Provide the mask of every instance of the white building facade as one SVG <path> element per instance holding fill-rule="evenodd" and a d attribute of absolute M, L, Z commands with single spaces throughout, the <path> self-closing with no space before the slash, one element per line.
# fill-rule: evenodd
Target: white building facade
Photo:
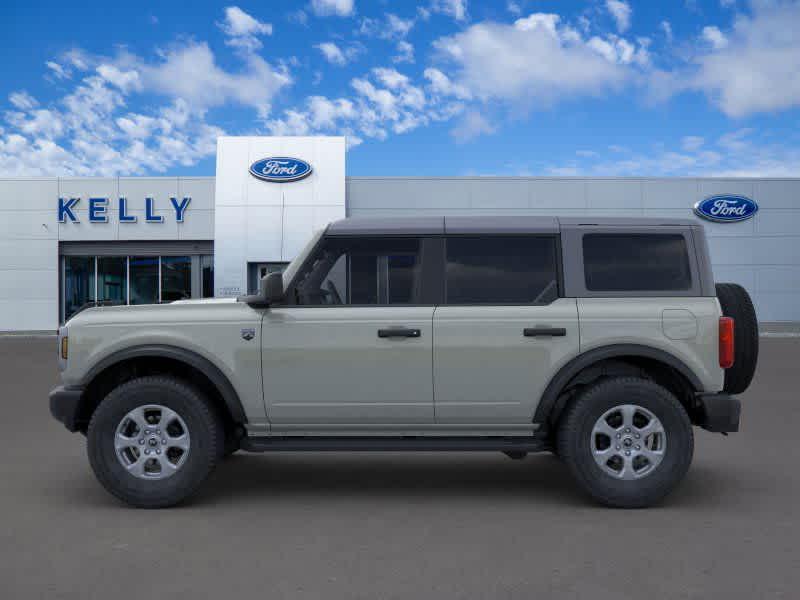
<path fill-rule="evenodd" d="M 341 137 L 224 137 L 218 143 L 216 177 L 0 178 L 0 332 L 52 331 L 84 303 L 129 304 L 163 302 L 184 298 L 240 295 L 254 288 L 260 276 L 288 264 L 314 231 L 343 216 L 404 216 L 424 214 L 693 217 L 695 204 L 712 196 L 744 197 L 759 208 L 751 218 L 735 222 L 701 221 L 707 229 L 716 281 L 737 281 L 751 291 L 761 322 L 800 322 L 800 179 L 448 177 L 345 177 L 345 139 Z"/>

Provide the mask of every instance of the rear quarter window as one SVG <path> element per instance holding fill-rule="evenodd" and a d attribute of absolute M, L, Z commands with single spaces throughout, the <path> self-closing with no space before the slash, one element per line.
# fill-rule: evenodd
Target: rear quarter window
<path fill-rule="evenodd" d="M 678 234 L 632 234 L 599 233 L 583 235 L 583 257 L 586 290 L 600 292 L 645 291 L 686 291 L 692 287 L 692 278 L 688 251 L 685 236 Z"/>

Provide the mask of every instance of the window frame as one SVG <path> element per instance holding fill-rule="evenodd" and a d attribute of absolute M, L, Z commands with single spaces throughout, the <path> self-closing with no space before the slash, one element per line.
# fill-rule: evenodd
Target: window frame
<path fill-rule="evenodd" d="M 564 259 L 565 279 L 565 296 L 583 298 L 631 298 L 654 297 L 697 297 L 703 295 L 702 290 L 699 264 L 692 229 L 686 226 L 606 226 L 578 225 L 565 228 L 561 231 L 562 244 L 565 249 Z M 627 235 L 678 235 L 683 237 L 686 247 L 691 278 L 691 284 L 688 289 L 676 290 L 665 289 L 659 290 L 630 290 L 612 291 L 590 290 L 586 287 L 583 247 L 583 236 L 594 234 Z"/>
<path fill-rule="evenodd" d="M 436 306 L 438 297 L 434 297 L 436 290 L 431 291 L 432 276 L 431 269 L 439 262 L 434 242 L 433 236 L 414 234 L 382 235 L 369 235 L 365 234 L 351 235 L 326 235 L 321 236 L 299 268 L 293 274 L 292 279 L 288 282 L 284 282 L 284 302 L 272 305 L 276 307 L 295 308 L 380 308 L 403 307 L 429 307 Z M 411 303 L 379 304 L 297 304 L 295 298 L 300 276 L 318 259 L 322 250 L 328 241 L 362 240 L 366 239 L 379 240 L 396 239 L 419 241 L 419 270 L 420 284 L 417 288 L 417 297 Z"/>
<path fill-rule="evenodd" d="M 440 236 L 442 240 L 441 274 L 442 288 L 440 306 L 458 307 L 481 306 L 548 306 L 564 296 L 563 265 L 561 242 L 561 237 L 556 233 L 538 233 L 534 234 L 516 233 L 453 233 Z M 464 303 L 448 303 L 447 298 L 447 240 L 456 238 L 479 238 L 483 239 L 490 238 L 543 238 L 550 239 L 554 245 L 555 272 L 556 278 L 556 294 L 549 301 L 537 302 L 486 302 Z"/>

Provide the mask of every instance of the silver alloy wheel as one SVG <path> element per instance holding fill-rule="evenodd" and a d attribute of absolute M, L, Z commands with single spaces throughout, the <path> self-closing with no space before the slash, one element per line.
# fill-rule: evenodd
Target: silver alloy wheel
<path fill-rule="evenodd" d="M 144 479 L 162 479 L 172 476 L 185 464 L 190 448 L 190 437 L 188 427 L 178 413 L 164 406 L 153 404 L 138 407 L 125 415 L 116 429 L 114 441 L 117 458 L 127 471 L 136 477 Z"/>
<path fill-rule="evenodd" d="M 590 446 L 593 457 L 598 466 L 606 473 L 616 478 L 627 480 L 637 479 L 651 474 L 663 460 L 665 454 L 667 438 L 663 425 L 652 412 L 638 405 L 625 404 L 617 406 L 605 412 L 597 421 L 592 429 Z"/>

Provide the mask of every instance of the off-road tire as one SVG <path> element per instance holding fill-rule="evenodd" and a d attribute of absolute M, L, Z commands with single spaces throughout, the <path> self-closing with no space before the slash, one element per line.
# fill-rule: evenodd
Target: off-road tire
<path fill-rule="evenodd" d="M 749 387 L 755 372 L 758 360 L 759 344 L 758 323 L 753 303 L 747 291 L 741 285 L 730 283 L 718 283 L 716 287 L 717 297 L 721 306 L 723 315 L 734 319 L 734 363 L 732 367 L 725 370 L 724 391 L 730 394 L 741 394 Z"/>
<path fill-rule="evenodd" d="M 624 508 L 642 508 L 658 503 L 679 484 L 685 475 L 692 460 L 694 444 L 692 427 L 685 409 L 668 390 L 648 379 L 635 377 L 618 377 L 604 380 L 586 388 L 571 403 L 559 421 L 557 441 L 559 455 L 576 481 L 593 499 L 606 506 Z M 666 433 L 666 447 L 662 461 L 652 472 L 639 479 L 627 480 L 618 479 L 604 472 L 593 459 L 591 447 L 592 430 L 596 422 L 606 411 L 623 404 L 635 404 L 653 413 L 660 421 Z"/>
<path fill-rule="evenodd" d="M 206 397 L 186 382 L 170 376 L 148 376 L 129 381 L 112 390 L 100 403 L 90 421 L 87 438 L 88 458 L 97 478 L 107 491 L 130 505 L 142 508 L 162 508 L 177 504 L 191 496 L 210 474 L 222 452 L 224 441 L 224 426 Z M 148 480 L 136 477 L 126 471 L 116 456 L 114 438 L 117 426 L 129 411 L 146 404 L 158 404 L 174 410 L 185 422 L 190 436 L 191 446 L 185 462 L 175 474 L 164 479 Z"/>

